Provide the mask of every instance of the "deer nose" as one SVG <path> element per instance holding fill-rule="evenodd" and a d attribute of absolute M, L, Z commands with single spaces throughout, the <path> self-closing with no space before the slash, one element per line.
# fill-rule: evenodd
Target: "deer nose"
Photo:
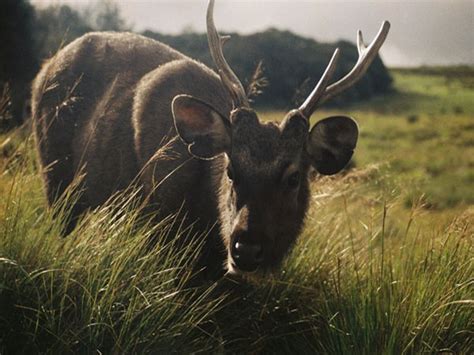
<path fill-rule="evenodd" d="M 263 260 L 263 249 L 260 243 L 252 243 L 245 241 L 241 238 L 236 238 L 233 245 L 232 252 L 232 257 L 238 269 L 249 272 L 256 270 Z"/>

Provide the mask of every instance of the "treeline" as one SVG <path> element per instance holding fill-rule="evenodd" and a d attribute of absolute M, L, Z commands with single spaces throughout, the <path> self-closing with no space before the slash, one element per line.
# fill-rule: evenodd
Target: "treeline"
<path fill-rule="evenodd" d="M 265 106 L 280 107 L 290 107 L 302 102 L 313 88 L 323 73 L 336 47 L 341 49 L 341 54 L 334 79 L 339 79 L 350 71 L 358 59 L 358 54 L 356 46 L 350 42 L 342 41 L 329 44 L 319 43 L 312 39 L 305 38 L 292 33 L 272 28 L 262 32 L 245 36 L 237 34 L 231 34 L 231 40 L 227 41 L 224 49 L 226 58 L 238 76 L 245 84 L 249 84 L 260 62 L 266 84 L 259 96 L 254 99 L 255 103 Z M 341 105 L 368 98 L 376 94 L 384 93 L 391 89 L 392 78 L 381 60 L 378 56 L 365 75 L 354 87 L 332 101 L 331 105 Z M 166 35 L 145 30 L 144 35 L 166 43 L 191 57 L 195 58 L 212 67 L 213 65 L 208 48 L 206 34 L 184 33 L 176 36 Z"/>
<path fill-rule="evenodd" d="M 91 6 L 80 11 L 65 5 L 59 5 L 36 9 L 26 0 L 4 0 L 1 7 L 0 18 L 0 38 L 1 42 L 0 61 L 0 87 L 5 93 L 8 87 L 11 102 L 10 117 L 2 117 L 0 112 L 0 126 L 20 125 L 25 114 L 25 104 L 28 98 L 30 83 L 43 61 L 51 56 L 72 40 L 90 31 L 105 30 L 122 31 L 130 29 L 120 14 L 119 8 L 113 0 L 98 0 Z M 349 72 L 358 58 L 357 49 L 352 43 L 342 41 L 337 43 L 329 44 L 319 43 L 311 39 L 301 37 L 287 31 L 269 29 L 263 32 L 245 36 L 231 34 L 232 38 L 225 46 L 225 54 L 228 61 L 245 85 L 252 81 L 257 67 L 260 86 L 261 95 L 256 96 L 254 100 L 256 105 L 276 107 L 290 107 L 301 102 L 313 87 L 323 72 L 336 46 L 342 51 L 335 77 L 337 79 Z M 383 93 L 390 90 L 392 79 L 380 58 L 376 58 L 365 77 L 352 89 L 332 102 L 334 106 L 368 98 L 375 94 Z M 208 48 L 206 35 L 186 32 L 180 35 L 172 36 L 145 30 L 144 35 L 159 40 L 208 65 L 213 67 Z"/>
<path fill-rule="evenodd" d="M 0 124 L 0 130 L 7 129 L 21 124 L 28 115 L 28 103 L 30 91 L 30 83 L 38 71 L 42 62 L 52 56 L 60 49 L 76 38 L 90 31 L 119 31 L 130 30 L 121 16 L 118 5 L 112 0 L 98 0 L 88 7 L 79 11 L 66 5 L 54 5 L 43 8 L 34 8 L 28 0 L 2 0 L 0 7 Z M 10 98 L 7 103 L 6 97 Z"/>

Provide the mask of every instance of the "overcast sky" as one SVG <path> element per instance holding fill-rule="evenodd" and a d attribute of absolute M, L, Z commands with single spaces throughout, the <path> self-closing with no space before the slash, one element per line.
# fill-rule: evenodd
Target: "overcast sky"
<path fill-rule="evenodd" d="M 215 13 L 215 22 L 219 31 L 250 33 L 273 27 L 290 30 L 295 33 L 321 41 L 334 41 L 340 39 L 355 41 L 356 31 L 362 29 L 366 43 L 373 38 L 383 20 L 389 20 L 392 25 L 390 33 L 380 55 L 389 66 L 441 65 L 450 64 L 474 64 L 474 0 L 463 1 L 455 0 L 422 1 L 404 0 L 393 1 L 383 0 L 309 0 L 305 1 L 297 0 L 216 0 Z M 148 29 L 170 34 L 180 33 L 184 29 L 191 29 L 201 32 L 205 31 L 205 13 L 208 0 L 117 0 L 123 16 L 136 32 Z M 46 6 L 50 4 L 66 3 L 77 8 L 93 5 L 94 0 L 30 0 L 36 6 Z"/>

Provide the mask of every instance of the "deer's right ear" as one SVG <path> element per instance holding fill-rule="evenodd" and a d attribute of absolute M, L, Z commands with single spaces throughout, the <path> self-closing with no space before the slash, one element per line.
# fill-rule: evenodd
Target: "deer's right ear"
<path fill-rule="evenodd" d="M 231 123 L 210 105 L 198 99 L 188 95 L 178 95 L 173 99 L 172 106 L 172 111 L 176 130 L 181 139 L 188 147 L 189 152 L 194 156 L 200 159 L 211 159 L 224 152 L 229 152 L 231 145 Z"/>

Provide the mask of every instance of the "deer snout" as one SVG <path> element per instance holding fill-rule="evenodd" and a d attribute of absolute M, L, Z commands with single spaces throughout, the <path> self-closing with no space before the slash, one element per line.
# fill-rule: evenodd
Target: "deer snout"
<path fill-rule="evenodd" d="M 234 236 L 231 251 L 231 255 L 234 262 L 236 266 L 239 270 L 248 272 L 255 271 L 260 265 L 263 261 L 263 247 L 259 242 L 253 241 L 249 237 L 247 232 L 243 231 L 240 231 Z"/>

